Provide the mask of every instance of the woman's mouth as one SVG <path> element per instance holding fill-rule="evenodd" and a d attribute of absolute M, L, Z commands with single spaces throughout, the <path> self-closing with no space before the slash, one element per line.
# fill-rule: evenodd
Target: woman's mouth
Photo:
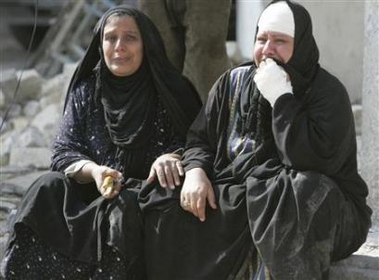
<path fill-rule="evenodd" d="M 113 60 L 114 62 L 119 63 L 124 63 L 128 61 L 130 59 L 126 57 L 115 57 Z"/>

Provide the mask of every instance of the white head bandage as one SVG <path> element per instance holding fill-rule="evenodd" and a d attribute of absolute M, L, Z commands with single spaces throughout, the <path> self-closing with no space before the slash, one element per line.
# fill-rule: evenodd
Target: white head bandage
<path fill-rule="evenodd" d="M 288 5 L 285 1 L 281 1 L 270 5 L 262 12 L 258 24 L 259 31 L 271 31 L 283 33 L 288 35 L 294 37 L 295 30 L 294 17 L 292 11 Z"/>

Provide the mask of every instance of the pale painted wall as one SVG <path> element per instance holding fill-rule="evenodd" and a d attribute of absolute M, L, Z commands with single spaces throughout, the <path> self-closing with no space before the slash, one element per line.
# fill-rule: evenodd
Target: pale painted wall
<path fill-rule="evenodd" d="M 320 51 L 320 63 L 325 68 L 340 79 L 348 90 L 352 103 L 361 103 L 362 91 L 363 58 L 364 36 L 364 1 L 354 0 L 299 0 L 307 9 L 311 15 L 313 23 L 314 35 Z M 243 59 L 251 59 L 252 55 L 252 47 L 254 36 L 256 21 L 267 0 L 237 0 L 237 42 L 239 45 Z"/>
<path fill-rule="evenodd" d="M 362 93 L 363 65 L 364 39 L 364 1 L 354 1 L 350 0 L 338 1 L 332 1 L 326 0 L 316 1 L 304 0 L 300 2 L 307 8 L 312 17 L 314 30 L 314 34 L 320 50 L 320 63 L 328 70 L 339 78 L 347 88 L 352 102 L 355 103 L 361 103 Z"/>
<path fill-rule="evenodd" d="M 364 64 L 363 79 L 362 104 L 363 109 L 362 114 L 362 152 L 361 157 L 362 175 L 369 187 L 369 191 L 368 204 L 372 207 L 373 211 L 372 219 L 373 223 L 373 227 L 379 230 L 379 141 L 379 115 L 378 111 L 379 105 L 379 21 L 378 17 L 379 11 L 379 1 L 366 1 L 365 6 L 365 21 L 366 25 L 364 38 L 365 42 L 363 64 Z"/>

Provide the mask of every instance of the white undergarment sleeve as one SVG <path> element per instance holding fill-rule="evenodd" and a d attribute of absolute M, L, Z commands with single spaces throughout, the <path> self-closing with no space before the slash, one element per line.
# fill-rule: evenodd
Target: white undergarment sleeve
<path fill-rule="evenodd" d="M 64 171 L 64 173 L 67 177 L 72 178 L 76 175 L 76 173 L 80 171 L 83 167 L 86 164 L 91 162 L 93 161 L 87 160 L 80 160 L 78 161 L 73 163 L 67 167 Z M 79 183 L 84 184 L 90 182 L 94 180 L 75 180 Z"/>

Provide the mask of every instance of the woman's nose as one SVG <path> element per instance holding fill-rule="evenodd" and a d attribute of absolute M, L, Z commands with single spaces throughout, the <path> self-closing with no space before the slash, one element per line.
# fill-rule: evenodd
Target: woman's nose
<path fill-rule="evenodd" d="M 273 54 L 274 50 L 274 48 L 273 44 L 271 40 L 267 40 L 264 45 L 263 48 L 262 52 L 264 55 L 268 55 Z"/>
<path fill-rule="evenodd" d="M 123 50 L 125 47 L 123 41 L 120 39 L 119 38 L 116 42 L 115 49 L 118 50 Z"/>

